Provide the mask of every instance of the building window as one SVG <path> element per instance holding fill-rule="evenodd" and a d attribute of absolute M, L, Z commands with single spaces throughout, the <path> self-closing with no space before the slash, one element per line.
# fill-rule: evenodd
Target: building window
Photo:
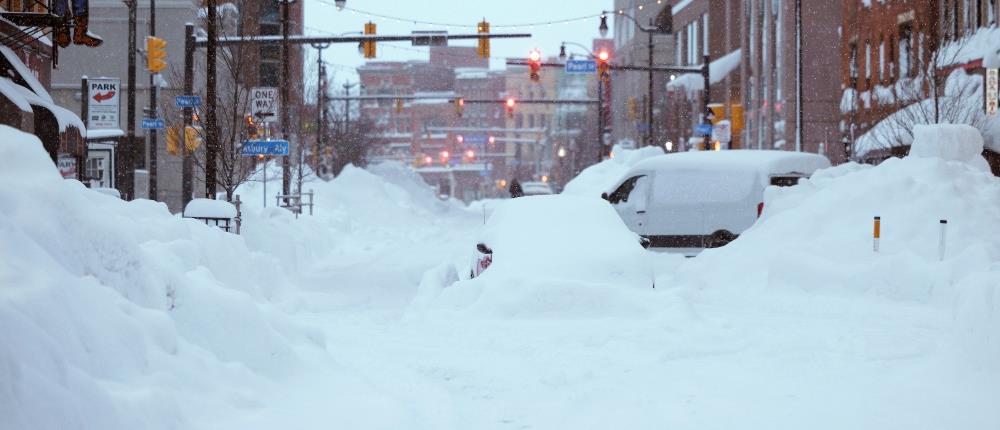
<path fill-rule="evenodd" d="M 899 28 L 898 51 L 899 58 L 898 63 L 900 77 L 913 77 L 913 66 L 912 39 L 912 28 L 910 24 L 905 24 Z"/>
<path fill-rule="evenodd" d="M 851 43 L 849 49 L 849 77 L 851 81 L 851 86 L 854 86 L 858 77 L 858 69 L 857 62 L 858 48 L 856 43 Z"/>
<path fill-rule="evenodd" d="M 703 43 L 704 48 L 703 49 L 702 55 L 710 55 L 709 38 L 709 15 L 705 13 L 702 17 Z"/>
<path fill-rule="evenodd" d="M 865 50 L 865 75 L 866 79 L 870 79 L 872 75 L 872 56 L 871 45 L 869 41 L 866 41 Z"/>
<path fill-rule="evenodd" d="M 674 38 L 675 36 L 675 65 L 684 65 L 683 58 L 683 52 L 682 54 L 683 46 L 683 32 L 676 32 Z"/>

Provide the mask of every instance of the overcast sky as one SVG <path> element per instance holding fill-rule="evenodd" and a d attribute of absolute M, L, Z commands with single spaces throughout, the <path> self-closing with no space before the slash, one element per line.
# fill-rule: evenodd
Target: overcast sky
<path fill-rule="evenodd" d="M 573 41 L 589 47 L 592 39 L 598 37 L 599 18 L 594 17 L 560 24 L 497 28 L 497 26 L 568 20 L 598 14 L 603 9 L 613 7 L 612 0 L 500 0 L 494 1 L 470 0 L 347 0 L 347 9 L 338 12 L 333 5 L 333 0 L 305 0 L 305 34 L 314 35 L 360 31 L 368 20 L 377 23 L 379 35 L 405 35 L 414 30 L 447 30 L 450 34 L 475 33 L 474 25 L 485 17 L 490 24 L 492 33 L 532 33 L 531 39 L 497 39 L 492 41 L 491 68 L 503 68 L 503 61 L 495 58 L 512 57 L 526 57 L 530 49 L 539 48 L 545 57 L 557 55 L 561 41 Z M 356 75 L 351 71 L 365 62 L 354 44 L 341 44 L 324 50 L 324 60 L 332 65 L 336 81 L 354 80 Z M 379 43 L 377 61 L 390 61 L 414 59 L 427 59 L 427 48 L 412 47 L 408 42 Z M 315 50 L 310 49 L 306 71 L 315 73 Z M 414 24 L 412 20 L 446 24 L 463 24 L 471 27 L 460 28 L 426 24 Z M 411 20 L 398 22 L 390 18 L 370 17 L 360 12 L 353 12 L 349 9 Z M 474 46 L 475 41 L 455 41 L 451 45 Z"/>

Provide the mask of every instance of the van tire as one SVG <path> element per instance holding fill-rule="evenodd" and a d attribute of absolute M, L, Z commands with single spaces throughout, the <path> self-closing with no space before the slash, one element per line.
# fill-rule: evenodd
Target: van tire
<path fill-rule="evenodd" d="M 737 238 L 737 236 L 730 232 L 726 230 L 720 230 L 713 233 L 708 239 L 706 246 L 708 248 L 718 248 L 726 245 L 731 242 Z"/>

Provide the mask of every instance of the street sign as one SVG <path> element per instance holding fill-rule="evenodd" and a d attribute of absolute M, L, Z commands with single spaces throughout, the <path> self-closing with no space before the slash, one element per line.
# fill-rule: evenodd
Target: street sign
<path fill-rule="evenodd" d="M 694 130 L 696 134 L 700 136 L 710 136 L 712 133 L 712 124 L 707 123 L 703 123 L 696 126 Z"/>
<path fill-rule="evenodd" d="M 724 143 L 728 143 L 732 140 L 731 131 L 731 124 L 729 120 L 723 120 L 718 122 L 713 126 L 712 131 L 712 141 L 718 141 Z"/>
<path fill-rule="evenodd" d="M 165 129 L 165 123 L 163 119 L 155 118 L 143 118 L 141 125 L 141 129 Z"/>
<path fill-rule="evenodd" d="M 986 72 L 985 99 L 986 105 L 986 114 L 992 116 L 996 114 L 998 109 L 998 82 L 998 68 L 988 68 Z"/>
<path fill-rule="evenodd" d="M 116 129 L 120 128 L 119 122 L 120 110 L 120 91 L 121 87 L 120 79 L 116 78 L 100 78 L 96 79 L 87 79 L 88 95 L 87 122 L 86 127 L 89 129 Z"/>
<path fill-rule="evenodd" d="M 250 112 L 253 117 L 257 118 L 258 122 L 267 122 L 269 123 L 276 122 L 279 112 L 279 96 L 278 89 L 274 87 L 255 87 L 251 89 L 250 100 Z"/>
<path fill-rule="evenodd" d="M 243 142 L 241 153 L 242 156 L 256 156 L 260 155 L 271 156 L 285 156 L 289 155 L 289 142 L 285 140 L 249 140 Z"/>
<path fill-rule="evenodd" d="M 176 107 L 181 108 L 191 108 L 200 107 L 202 103 L 200 96 L 194 95 L 180 95 L 175 97 L 175 103 Z"/>
<path fill-rule="evenodd" d="M 597 69 L 597 65 L 595 61 L 591 60 L 568 60 L 565 64 L 565 73 L 577 74 L 592 73 L 596 73 Z"/>
<path fill-rule="evenodd" d="M 447 31 L 433 30 L 427 31 L 412 31 L 412 46 L 447 46 L 448 42 L 448 35 Z"/>
<path fill-rule="evenodd" d="M 486 144 L 489 138 L 487 135 L 481 134 L 477 134 L 475 135 L 469 135 L 463 136 L 463 143 L 468 144 L 474 144 L 479 145 Z"/>

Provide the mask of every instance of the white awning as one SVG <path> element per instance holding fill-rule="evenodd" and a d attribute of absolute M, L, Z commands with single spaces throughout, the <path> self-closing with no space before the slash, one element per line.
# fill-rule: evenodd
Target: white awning
<path fill-rule="evenodd" d="M 740 64 L 742 51 L 741 49 L 737 49 L 711 62 L 709 66 L 709 78 L 710 84 L 715 84 L 722 81 L 725 77 L 738 68 Z M 702 75 L 698 74 L 685 74 L 678 77 L 666 85 L 668 89 L 685 89 L 689 92 L 704 91 L 704 79 Z"/>
<path fill-rule="evenodd" d="M 50 111 L 56 119 L 60 132 L 64 132 L 69 127 L 75 127 L 80 131 L 81 135 L 86 136 L 86 131 L 82 121 L 76 114 L 62 107 L 57 105 L 49 98 L 42 97 L 31 90 L 15 83 L 8 78 L 0 78 L 0 81 L 4 81 L 3 86 L 19 97 L 21 101 L 25 102 L 30 105 L 27 111 L 33 111 L 30 106 L 41 107 Z M 5 92 L 4 94 L 13 101 L 15 99 Z"/>

